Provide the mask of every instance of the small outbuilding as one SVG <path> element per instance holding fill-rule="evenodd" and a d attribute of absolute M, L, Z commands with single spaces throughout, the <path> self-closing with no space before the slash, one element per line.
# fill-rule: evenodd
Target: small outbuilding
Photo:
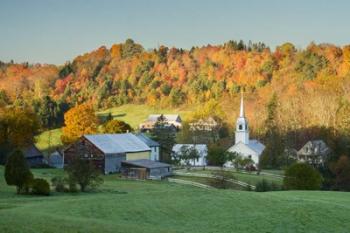
<path fill-rule="evenodd" d="M 121 163 L 121 172 L 124 177 L 138 179 L 160 179 L 164 177 L 169 176 L 172 174 L 172 169 L 171 165 L 164 163 L 156 161 L 154 161 L 146 159 L 139 159 L 141 160 L 123 161 Z"/>
<path fill-rule="evenodd" d="M 56 168 L 63 168 L 64 164 L 63 163 L 63 157 L 62 152 L 58 149 L 57 149 L 52 153 L 51 153 L 47 160 L 49 166 Z"/>
<path fill-rule="evenodd" d="M 168 126 L 172 126 L 176 128 L 176 130 L 179 130 L 182 126 L 182 120 L 179 114 L 152 114 L 148 116 L 148 119 L 139 125 L 140 130 L 144 132 L 147 131 L 149 131 L 153 129 L 156 123 L 159 119 L 161 117 L 163 117 Z"/>
<path fill-rule="evenodd" d="M 44 157 L 41 151 L 33 144 L 31 144 L 31 145 L 23 149 L 22 151 L 29 166 L 31 167 L 35 167 L 40 166 L 44 164 Z"/>

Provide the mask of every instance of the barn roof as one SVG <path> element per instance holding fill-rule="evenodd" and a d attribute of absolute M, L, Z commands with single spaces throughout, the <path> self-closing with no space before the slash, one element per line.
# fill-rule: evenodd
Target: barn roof
<path fill-rule="evenodd" d="M 136 136 L 150 147 L 158 147 L 159 145 L 159 143 L 153 140 L 144 134 L 142 133 L 138 133 L 140 134 L 136 134 Z"/>
<path fill-rule="evenodd" d="M 149 146 L 147 145 L 141 140 L 133 134 L 131 133 L 125 133 L 123 134 L 102 134 L 88 135 L 84 135 L 84 137 L 92 143 L 104 153 L 107 154 L 114 154 L 132 152 L 150 151 L 151 150 Z"/>
<path fill-rule="evenodd" d="M 25 158 L 26 158 L 43 157 L 43 155 L 39 149 L 33 144 L 31 144 L 31 145 L 27 147 L 22 150 L 24 154 Z"/>
<path fill-rule="evenodd" d="M 153 169 L 151 168 L 157 168 L 170 167 L 171 165 L 164 163 L 150 160 L 146 159 L 141 159 L 139 160 L 122 161 L 121 163 L 124 164 L 126 164 L 138 167 Z"/>

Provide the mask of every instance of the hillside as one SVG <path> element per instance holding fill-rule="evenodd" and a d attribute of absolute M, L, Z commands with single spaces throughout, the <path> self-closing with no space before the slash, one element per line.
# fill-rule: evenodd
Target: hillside
<path fill-rule="evenodd" d="M 78 232 L 160 232 L 287 232 L 316 232 L 320 233 L 347 232 L 350 227 L 350 203 L 349 193 L 335 192 L 296 192 L 291 191 L 262 193 L 251 192 L 216 190 L 208 190 L 156 181 L 130 181 L 118 180 L 115 175 L 105 177 L 105 182 L 99 191 L 93 193 L 79 194 L 55 194 L 49 197 L 17 196 L 14 189 L 5 185 L 3 178 L 3 168 L 0 166 L 0 231 L 13 233 L 20 232 L 65 232 L 69 233 Z M 34 175 L 49 178 L 62 171 L 52 169 L 34 169 Z"/>
<path fill-rule="evenodd" d="M 134 129 L 138 129 L 139 124 L 147 119 L 148 115 L 153 114 L 179 114 L 185 121 L 192 110 L 189 108 L 159 108 L 146 105 L 127 104 L 122 106 L 108 109 L 101 111 L 96 112 L 96 115 L 100 117 L 106 116 L 110 113 L 114 119 L 116 119 L 124 121 L 131 125 Z M 62 133 L 61 128 L 51 130 L 47 130 L 43 132 L 36 137 L 36 146 L 41 150 L 45 152 L 51 147 L 51 149 L 62 146 L 62 143 L 60 137 Z"/>
<path fill-rule="evenodd" d="M 45 95 L 49 95 L 59 104 L 65 103 L 72 106 L 78 103 L 89 102 L 93 103 L 96 109 L 101 110 L 130 103 L 154 106 L 170 109 L 180 106 L 200 106 L 205 102 L 212 99 L 219 101 L 225 111 L 227 122 L 237 115 L 238 97 L 240 90 L 245 90 L 247 112 L 253 134 L 261 135 L 264 131 L 264 121 L 266 117 L 266 105 L 274 92 L 278 98 L 278 128 L 286 134 L 292 134 L 290 141 L 297 134 L 301 140 L 293 142 L 293 147 L 301 147 L 309 134 L 320 128 L 339 130 L 341 134 L 348 126 L 346 118 L 350 110 L 350 46 L 338 47 L 331 44 L 310 44 L 306 49 L 297 49 L 292 43 L 285 43 L 272 50 L 262 43 L 245 43 L 241 41 L 229 41 L 221 45 L 211 45 L 184 50 L 180 48 L 169 48 L 162 46 L 153 50 L 146 51 L 142 46 L 129 39 L 124 43 L 114 44 L 110 49 L 103 46 L 91 52 L 81 55 L 61 66 L 29 64 L 0 63 L 0 105 L 17 104 L 25 104 L 36 107 Z"/>

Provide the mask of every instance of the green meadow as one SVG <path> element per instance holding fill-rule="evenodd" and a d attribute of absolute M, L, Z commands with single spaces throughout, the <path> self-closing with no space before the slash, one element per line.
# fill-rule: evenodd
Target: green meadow
<path fill-rule="evenodd" d="M 59 232 L 71 233 L 86 232 L 131 232 L 136 233 L 171 232 L 205 232 L 226 232 L 230 233 L 241 232 L 318 232 L 328 233 L 333 232 L 349 232 L 350 226 L 350 193 L 338 192 L 306 191 L 287 191 L 262 193 L 228 190 L 204 189 L 161 181 L 141 181 L 121 180 L 115 175 L 105 176 L 103 185 L 96 191 L 82 194 L 54 193 L 48 197 L 20 195 L 15 195 L 15 188 L 7 186 L 3 177 L 3 167 L 0 167 L 0 232 L 18 233 Z M 35 177 L 42 177 L 49 180 L 56 175 L 63 174 L 63 170 L 51 169 L 32 169 Z"/>
<path fill-rule="evenodd" d="M 124 121 L 131 125 L 134 129 L 138 129 L 139 124 L 147 119 L 148 115 L 153 114 L 180 114 L 183 120 L 187 119 L 191 112 L 190 110 L 181 108 L 177 109 L 170 109 L 158 108 L 145 105 L 130 104 L 126 104 L 119 107 L 116 107 L 97 112 L 97 116 L 101 118 L 108 116 L 110 112 L 113 118 Z M 57 147 L 62 146 L 61 138 L 62 131 L 59 127 L 59 129 L 54 129 L 49 131 L 45 131 L 40 134 L 36 137 L 36 146 L 41 150 L 45 152 L 49 149 L 53 150 Z"/>

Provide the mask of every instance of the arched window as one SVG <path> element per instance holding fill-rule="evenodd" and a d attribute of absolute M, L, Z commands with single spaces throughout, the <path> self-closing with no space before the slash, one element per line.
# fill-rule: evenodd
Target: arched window
<path fill-rule="evenodd" d="M 243 128 L 241 124 L 239 126 L 239 130 L 242 130 Z"/>

